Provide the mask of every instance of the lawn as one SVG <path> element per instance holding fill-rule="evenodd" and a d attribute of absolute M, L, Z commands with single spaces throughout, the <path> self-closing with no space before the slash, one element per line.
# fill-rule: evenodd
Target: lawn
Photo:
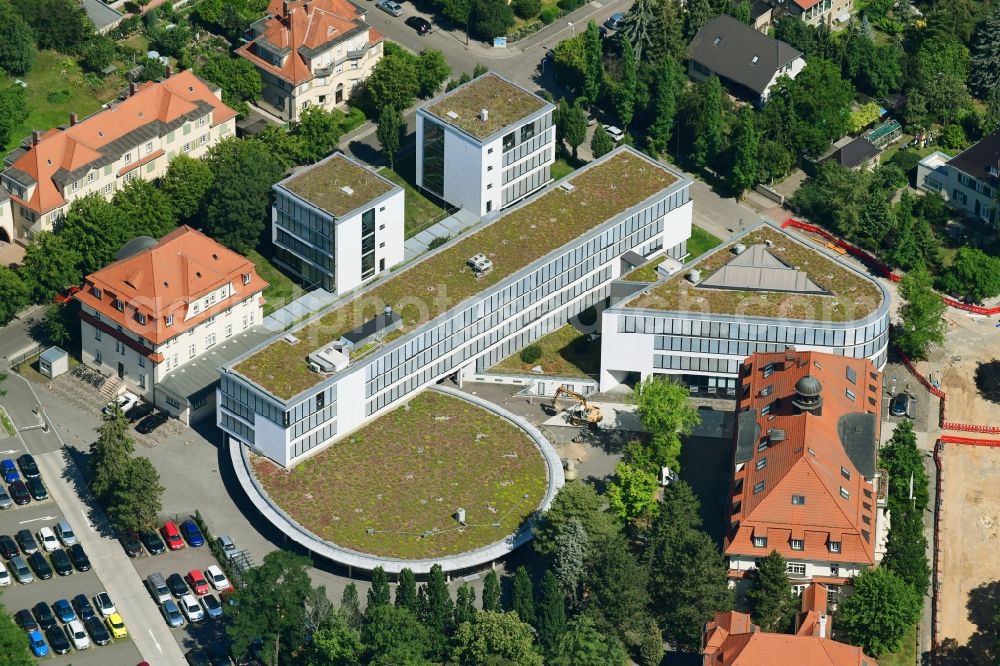
<path fill-rule="evenodd" d="M 545 464 L 532 440 L 512 423 L 463 400 L 428 390 L 288 471 L 263 458 L 253 458 L 253 471 L 272 500 L 303 526 L 321 538 L 352 550 L 402 559 L 440 558 L 489 545 L 513 533 L 543 500 L 547 486 Z M 465 508 L 467 526 L 463 529 L 451 515 L 459 508 Z"/>
<path fill-rule="evenodd" d="M 600 342 L 588 341 L 586 334 L 582 334 L 571 325 L 568 324 L 533 343 L 542 349 L 542 356 L 533 363 L 525 363 L 521 361 L 520 352 L 511 355 L 492 368 L 490 372 L 530 374 L 533 367 L 541 366 L 544 374 L 549 375 L 572 377 L 586 377 L 595 376 L 599 373 L 600 361 Z"/>
<path fill-rule="evenodd" d="M 554 180 L 558 180 L 562 178 L 576 170 L 576 167 L 572 166 L 565 158 L 557 158 L 551 168 L 551 176 Z"/>
<path fill-rule="evenodd" d="M 35 129 L 43 131 L 68 123 L 70 112 L 76 112 L 81 120 L 96 111 L 106 102 L 114 98 L 122 86 L 120 77 L 114 76 L 108 77 L 100 87 L 94 88 L 89 85 L 74 58 L 51 50 L 38 51 L 38 56 L 34 65 L 27 75 L 20 78 L 27 83 L 26 91 L 29 116 L 21 125 L 12 131 L 6 150 L 12 150 Z M 0 78 L 0 85 L 10 85 L 18 77 L 7 76 Z"/>
<path fill-rule="evenodd" d="M 15 436 L 17 432 L 11 420 L 4 409 L 0 406 L 0 423 L 2 423 L 3 430 L 6 431 L 8 436 Z"/>
<path fill-rule="evenodd" d="M 264 312 L 265 316 L 286 304 L 299 294 L 303 290 L 259 252 L 256 250 L 252 250 L 247 253 L 247 258 L 254 263 L 258 276 L 270 284 L 263 292 L 266 302 L 264 306 Z"/>
<path fill-rule="evenodd" d="M 694 259 L 698 257 L 721 244 L 721 240 L 708 232 L 696 226 L 692 226 L 692 234 L 687 243 L 688 259 Z M 640 282 L 655 282 L 659 277 L 656 269 L 663 259 L 659 257 L 632 271 L 623 277 L 624 280 Z"/>
<path fill-rule="evenodd" d="M 398 172 L 386 167 L 379 169 L 379 174 L 405 188 L 404 226 L 404 237 L 409 238 L 436 222 L 441 220 L 445 215 L 444 209 L 434 203 L 415 186 L 415 177 L 413 173 L 415 156 L 409 155 L 396 165 Z M 402 176 L 408 172 L 409 177 Z"/>
<path fill-rule="evenodd" d="M 915 666 L 917 662 L 916 629 L 915 625 L 909 628 L 903 636 L 900 650 L 893 653 L 883 654 L 879 659 L 880 666 Z"/>

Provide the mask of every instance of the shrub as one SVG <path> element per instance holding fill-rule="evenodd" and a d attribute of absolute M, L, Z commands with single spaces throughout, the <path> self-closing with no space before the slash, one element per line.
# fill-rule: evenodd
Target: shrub
<path fill-rule="evenodd" d="M 512 7 L 516 15 L 522 19 L 529 19 L 538 15 L 541 10 L 541 0 L 513 0 Z"/>
<path fill-rule="evenodd" d="M 428 250 L 433 250 L 440 247 L 446 243 L 450 240 L 450 236 L 443 236 L 441 237 L 435 237 L 428 245 Z"/>
<path fill-rule="evenodd" d="M 941 143 L 945 148 L 956 149 L 963 149 L 967 141 L 964 129 L 959 125 L 954 123 L 945 128 L 940 139 Z"/>
<path fill-rule="evenodd" d="M 537 362 L 542 356 L 542 348 L 538 345 L 530 345 L 522 350 L 520 354 L 520 359 L 523 363 L 530 364 Z"/>
<path fill-rule="evenodd" d="M 352 106 L 341 123 L 341 128 L 344 133 L 352 131 L 366 122 L 366 118 L 363 111 L 360 108 Z"/>
<path fill-rule="evenodd" d="M 71 92 L 67 89 L 62 89 L 58 90 L 55 90 L 48 93 L 46 99 L 51 104 L 59 104 L 68 101 L 71 96 Z"/>
<path fill-rule="evenodd" d="M 557 8 L 551 6 L 546 8 L 540 13 L 539 18 L 544 24 L 548 25 L 554 22 L 559 16 L 559 12 Z"/>
<path fill-rule="evenodd" d="M 568 12 L 572 11 L 578 8 L 583 4 L 582 0 L 559 0 L 557 4 L 562 9 Z"/>

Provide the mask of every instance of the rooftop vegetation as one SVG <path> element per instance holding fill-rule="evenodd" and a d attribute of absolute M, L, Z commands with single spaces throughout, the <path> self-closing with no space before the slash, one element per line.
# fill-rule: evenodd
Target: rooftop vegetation
<path fill-rule="evenodd" d="M 292 176 L 281 183 L 282 186 L 320 208 L 339 218 L 383 195 L 391 190 L 395 185 L 365 168 L 353 162 L 340 154 L 336 154 L 330 158 Z"/>
<path fill-rule="evenodd" d="M 479 77 L 447 94 L 427 106 L 426 110 L 444 122 L 460 129 L 479 139 L 484 139 L 504 128 L 538 111 L 548 102 L 543 99 L 491 73 Z M 488 119 L 484 121 L 479 116 L 483 109 L 488 111 Z"/>

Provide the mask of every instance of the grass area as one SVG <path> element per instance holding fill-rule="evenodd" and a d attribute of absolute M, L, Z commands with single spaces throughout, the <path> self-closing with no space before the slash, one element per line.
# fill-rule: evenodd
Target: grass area
<path fill-rule="evenodd" d="M 545 465 L 531 438 L 513 424 L 469 402 L 428 390 L 292 469 L 284 470 L 265 458 L 253 459 L 254 472 L 269 496 L 300 524 L 320 537 L 344 547 L 381 556 L 411 559 L 443 557 L 485 546 L 512 534 L 543 500 L 547 484 Z M 461 528 L 451 515 L 459 508 L 465 508 L 467 527 Z"/>
<path fill-rule="evenodd" d="M 21 125 L 13 129 L 6 150 L 12 150 L 35 129 L 44 131 L 63 124 L 68 124 L 70 112 L 76 112 L 81 120 L 96 111 L 106 102 L 115 97 L 122 86 L 120 76 L 107 77 L 100 87 L 91 87 L 74 58 L 51 50 L 38 51 L 38 56 L 32 69 L 21 79 L 27 83 L 26 94 L 29 115 Z M 17 77 L 5 76 L 0 79 L 0 85 L 10 85 Z"/>
<path fill-rule="evenodd" d="M 739 241 L 748 246 L 770 240 L 773 245 L 768 251 L 786 265 L 803 270 L 813 282 L 830 294 L 784 293 L 780 292 L 701 288 L 691 284 L 686 277 L 687 271 L 675 275 L 630 303 L 627 307 L 644 308 L 668 311 L 687 311 L 698 310 L 715 314 L 734 313 L 765 317 L 841 322 L 857 320 L 871 314 L 881 303 L 883 296 L 873 281 L 848 269 L 773 227 L 765 226 L 750 233 Z M 729 250 L 736 242 L 709 255 L 693 266 L 700 269 L 703 279 L 712 275 L 735 257 Z"/>
<path fill-rule="evenodd" d="M 629 208 L 670 186 L 677 179 L 672 173 L 631 152 L 618 152 L 574 174 L 572 178 L 573 189 L 554 188 L 509 211 L 496 221 L 427 259 L 413 264 L 359 296 L 332 309 L 310 324 L 294 331 L 298 343 L 277 340 L 235 365 L 236 371 L 280 398 L 289 399 L 324 379 L 309 369 L 306 358 L 308 353 L 371 319 L 388 304 L 401 314 L 403 334 L 410 333 L 463 301 L 496 285 L 517 271 Z M 494 264 L 493 270 L 476 279 L 465 262 L 476 253 L 486 254 Z"/>
<path fill-rule="evenodd" d="M 410 155 L 396 165 L 398 172 L 386 167 L 379 170 L 379 174 L 391 181 L 405 188 L 404 225 L 404 238 L 410 238 L 429 226 L 443 218 L 445 211 L 426 196 L 414 185 L 415 179 L 413 172 L 415 156 Z M 408 178 L 401 175 L 408 172 L 412 175 Z"/>
<path fill-rule="evenodd" d="M 393 189 L 392 185 L 365 168 L 351 161 L 339 153 L 315 166 L 304 170 L 284 181 L 283 187 L 299 195 L 311 203 L 339 218 L 369 203 Z"/>
<path fill-rule="evenodd" d="M 635 269 L 621 278 L 625 281 L 646 282 L 652 283 L 658 280 L 659 274 L 656 269 L 663 260 L 662 255 L 649 262 Z"/>
<path fill-rule="evenodd" d="M 696 226 L 692 226 L 692 233 L 690 238 L 687 243 L 687 248 L 689 255 L 689 259 L 694 259 L 722 244 L 722 240 L 701 228 Z"/>
<path fill-rule="evenodd" d="M 16 430 L 11 420 L 4 409 L 0 406 L 0 424 L 2 424 L 3 430 L 5 430 L 8 436 L 16 436 Z"/>
<path fill-rule="evenodd" d="M 246 255 L 254 264 L 258 275 L 270 284 L 263 292 L 266 302 L 264 306 L 265 317 L 288 302 L 301 290 L 291 279 L 278 269 L 275 265 L 256 250 L 252 250 Z"/>
<path fill-rule="evenodd" d="M 880 666 L 915 666 L 917 663 L 916 624 L 907 630 L 902 639 L 901 647 L 899 651 L 882 655 L 879 659 Z"/>
<path fill-rule="evenodd" d="M 425 110 L 443 122 L 459 128 L 477 138 L 484 139 L 513 123 L 521 120 L 541 109 L 547 104 L 545 100 L 491 73 L 479 77 L 448 94 L 432 105 L 426 106 Z M 484 109 L 489 113 L 485 120 L 479 116 Z"/>
<path fill-rule="evenodd" d="M 144 56 L 148 51 L 151 43 L 144 33 L 139 32 L 119 41 L 119 43 L 125 46 L 133 48 L 140 52 Z"/>
<path fill-rule="evenodd" d="M 568 175 L 577 169 L 573 166 L 564 158 L 557 158 L 551 168 L 551 176 L 554 180 L 558 180 Z"/>
<path fill-rule="evenodd" d="M 521 361 L 520 352 L 511 355 L 492 368 L 490 372 L 530 374 L 533 367 L 540 365 L 545 375 L 576 377 L 588 377 L 598 375 L 600 366 L 600 342 L 589 341 L 586 334 L 582 334 L 571 325 L 568 324 L 541 338 L 533 344 L 541 348 L 542 356 L 533 363 L 525 363 Z"/>

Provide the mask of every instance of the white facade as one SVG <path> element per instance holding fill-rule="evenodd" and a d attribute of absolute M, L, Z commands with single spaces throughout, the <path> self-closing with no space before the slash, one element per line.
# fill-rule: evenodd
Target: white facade
<path fill-rule="evenodd" d="M 917 171 L 917 187 L 926 191 L 938 193 L 953 207 L 985 222 L 996 223 L 1000 220 L 997 213 L 998 206 L 993 186 L 979 178 L 972 177 L 948 163 L 952 157 L 940 151 L 935 151 L 918 162 Z"/>

